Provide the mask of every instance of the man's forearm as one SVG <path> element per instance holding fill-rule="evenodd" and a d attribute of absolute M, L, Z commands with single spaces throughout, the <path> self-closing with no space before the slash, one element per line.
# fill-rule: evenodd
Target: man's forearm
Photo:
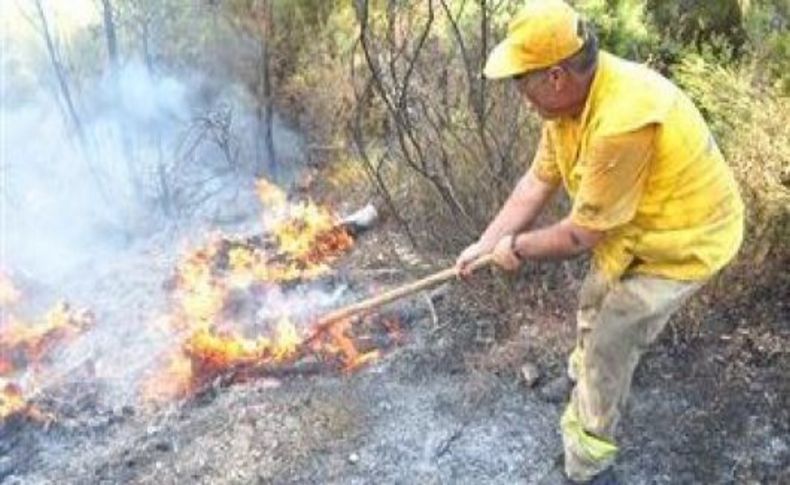
<path fill-rule="evenodd" d="M 530 171 L 521 179 L 495 218 L 489 225 L 479 240 L 488 245 L 496 244 L 503 236 L 516 233 L 531 224 L 538 215 L 554 192 L 555 188 L 536 178 Z"/>
<path fill-rule="evenodd" d="M 591 249 L 602 237 L 604 233 L 588 230 L 575 225 L 567 218 L 555 224 L 541 229 L 520 234 L 516 237 L 515 248 L 521 258 L 540 260 L 547 259 L 566 259 L 575 257 Z"/>

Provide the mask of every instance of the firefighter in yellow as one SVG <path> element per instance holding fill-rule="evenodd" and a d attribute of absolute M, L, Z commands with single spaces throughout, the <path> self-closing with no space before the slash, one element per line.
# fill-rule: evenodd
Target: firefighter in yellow
<path fill-rule="evenodd" d="M 536 0 L 528 3 L 510 22 L 505 39 L 490 52 L 484 71 L 486 78 L 510 80 L 524 100 L 545 120 L 533 163 L 479 239 L 460 254 L 456 264 L 461 275 L 468 275 L 470 262 L 489 252 L 500 267 L 513 271 L 526 261 L 571 258 L 591 250 L 593 264 L 579 294 L 576 346 L 569 359 L 568 375 L 575 384 L 561 421 L 564 449 L 564 479 L 574 483 L 617 483 L 610 468 L 618 451 L 615 432 L 639 358 L 655 339 L 681 304 L 736 255 L 742 240 L 744 207 L 735 181 L 699 111 L 681 90 L 655 71 L 598 49 L 596 38 L 579 14 L 562 0 Z M 560 183 L 573 201 L 571 211 L 563 220 L 543 228 L 529 227 Z"/>

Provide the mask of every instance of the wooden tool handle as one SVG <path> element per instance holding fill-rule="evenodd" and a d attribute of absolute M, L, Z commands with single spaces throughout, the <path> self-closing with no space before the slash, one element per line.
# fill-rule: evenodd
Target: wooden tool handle
<path fill-rule="evenodd" d="M 335 322 L 382 306 L 386 304 L 439 284 L 446 281 L 457 277 L 458 273 L 456 267 L 451 267 L 420 279 L 351 305 L 333 311 L 320 318 L 314 328 L 314 334 L 307 340 L 312 340 Z M 470 271 L 472 272 L 489 265 L 493 262 L 492 255 L 484 255 L 470 264 Z"/>

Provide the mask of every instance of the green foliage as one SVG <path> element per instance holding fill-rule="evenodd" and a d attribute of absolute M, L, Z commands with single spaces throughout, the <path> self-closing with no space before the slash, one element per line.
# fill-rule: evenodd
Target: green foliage
<path fill-rule="evenodd" d="M 689 56 L 676 68 L 676 78 L 702 109 L 716 135 L 725 157 L 732 167 L 740 183 L 747 206 L 747 242 L 745 252 L 747 262 L 759 262 L 771 254 L 786 257 L 789 252 L 787 242 L 790 237 L 790 99 L 780 96 L 774 89 L 755 83 L 755 69 L 747 67 L 728 67 L 710 63 L 700 56 Z"/>
<path fill-rule="evenodd" d="M 790 66 L 790 34 L 787 30 L 783 33 L 776 32 L 770 34 L 766 41 L 767 51 L 764 61 L 768 71 L 777 89 L 781 91 L 783 95 L 790 96 L 790 69 L 787 68 Z"/>
<path fill-rule="evenodd" d="M 349 1 L 337 0 L 274 0 L 274 9 L 280 22 L 285 22 L 292 27 L 300 25 L 303 30 L 313 29 L 319 31 L 326 25 L 329 18 L 338 10 L 348 6 Z"/>
<path fill-rule="evenodd" d="M 747 61 L 752 62 L 758 77 L 777 87 L 785 95 L 790 93 L 790 31 L 790 4 L 782 0 L 725 0 L 714 2 L 700 0 L 674 1 L 652 0 L 578 0 L 575 4 L 596 28 L 602 47 L 626 58 L 649 63 L 663 72 L 671 74 L 671 67 L 690 55 L 703 57 L 711 64 L 730 65 Z"/>
<path fill-rule="evenodd" d="M 773 84 L 783 95 L 790 95 L 790 40 L 790 4 L 779 0 L 761 2 L 751 8 L 746 18 L 745 28 L 748 36 L 754 65 L 759 66 L 762 74 L 767 77 L 769 83 Z"/>
<path fill-rule="evenodd" d="M 652 25 L 646 18 L 645 5 L 644 0 L 581 0 L 575 5 L 593 24 L 602 46 L 614 53 L 633 60 L 645 61 L 654 53 L 659 41 L 659 37 Z"/>
<path fill-rule="evenodd" d="M 309 140 L 317 145 L 332 146 L 343 142 L 349 120 L 353 94 L 349 79 L 357 31 L 349 26 L 355 25 L 354 12 L 350 2 L 346 1 L 328 2 L 334 5 L 331 10 L 318 14 L 309 10 L 310 2 L 305 1 L 282 7 L 277 13 L 278 19 L 275 51 L 285 58 L 280 64 L 278 84 L 278 102 L 299 125 Z M 332 161 L 334 151 L 322 150 L 319 155 L 324 165 Z M 318 23 L 310 23 L 300 19 L 313 18 Z"/>
<path fill-rule="evenodd" d="M 714 2 L 703 0 L 668 1 L 660 0 L 646 0 L 647 9 L 654 24 L 660 27 L 662 38 L 665 42 L 674 42 L 684 46 L 691 46 L 700 52 L 705 46 L 714 47 L 717 55 L 723 58 L 733 58 L 740 55 L 747 39 L 744 27 L 744 18 L 751 2 L 742 0 L 718 0 Z"/>

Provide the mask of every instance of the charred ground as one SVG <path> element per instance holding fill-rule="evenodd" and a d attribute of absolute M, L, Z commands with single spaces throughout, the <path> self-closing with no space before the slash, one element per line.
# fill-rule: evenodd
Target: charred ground
<path fill-rule="evenodd" d="M 564 354 L 572 343 L 575 274 L 571 267 L 564 279 L 539 278 L 545 268 L 538 266 L 511 282 L 491 273 L 470 284 L 455 284 L 396 307 L 406 322 L 406 341 L 375 364 L 349 376 L 330 371 L 256 379 L 243 383 L 210 387 L 192 399 L 153 409 L 102 403 L 100 390 L 85 386 L 62 389 L 50 398 L 61 418 L 46 428 L 25 421 L 11 421 L 2 428 L 0 479 L 7 483 L 537 483 L 562 450 L 557 425 L 563 405 L 542 400 L 540 388 L 563 371 Z M 626 483 L 782 483 L 790 479 L 790 404 L 788 338 L 788 281 L 759 282 L 748 294 L 728 301 L 721 286 L 705 292 L 691 311 L 678 318 L 638 368 L 631 404 L 622 426 L 623 452 L 617 468 Z M 97 318 L 122 319 L 130 306 L 143 314 L 156 308 L 166 271 L 139 271 L 140 262 L 151 258 L 145 247 L 100 278 L 71 288 L 74 297 L 106 294 L 95 302 Z M 384 228 L 363 240 L 341 265 L 350 272 L 383 285 L 409 280 L 423 270 L 405 268 L 389 258 L 386 247 L 399 244 Z M 519 370 L 529 362 L 541 371 L 535 388 L 526 386 Z M 694 333 L 681 326 L 694 324 Z"/>

